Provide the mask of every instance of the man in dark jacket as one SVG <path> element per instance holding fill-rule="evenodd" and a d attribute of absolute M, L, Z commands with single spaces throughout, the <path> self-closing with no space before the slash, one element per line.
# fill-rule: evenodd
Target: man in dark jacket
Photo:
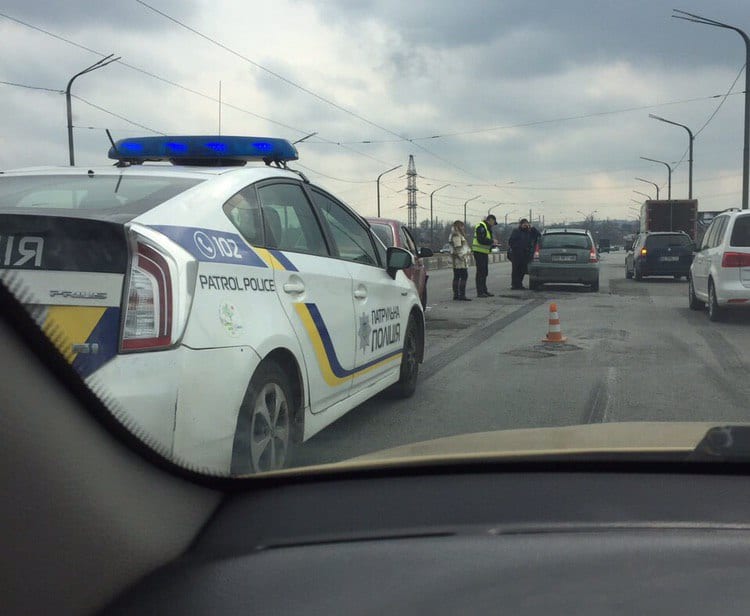
<path fill-rule="evenodd" d="M 476 225 L 472 245 L 472 250 L 476 267 L 476 274 L 475 281 L 476 285 L 477 297 L 483 298 L 490 297 L 494 295 L 488 291 L 486 284 L 488 273 L 488 267 L 489 255 L 493 246 L 497 246 L 497 241 L 493 239 L 492 229 L 497 223 L 495 215 L 489 214 L 484 220 Z"/>
<path fill-rule="evenodd" d="M 518 228 L 514 229 L 509 239 L 510 256 L 512 263 L 512 289 L 517 290 L 524 289 L 523 284 L 523 277 L 527 273 L 528 265 L 532 258 L 535 245 L 538 239 L 541 234 L 534 227 L 530 226 L 529 221 L 525 218 L 520 221 Z"/>

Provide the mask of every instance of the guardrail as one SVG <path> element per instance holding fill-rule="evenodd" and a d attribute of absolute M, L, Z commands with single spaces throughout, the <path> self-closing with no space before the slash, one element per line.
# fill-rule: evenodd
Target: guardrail
<path fill-rule="evenodd" d="M 443 269 L 444 268 L 452 268 L 452 260 L 450 254 L 437 253 L 432 257 L 423 259 L 427 270 Z M 507 260 L 505 251 L 498 253 L 490 253 L 489 258 L 490 263 L 506 262 Z M 469 256 L 470 265 L 474 265 L 473 256 Z"/>

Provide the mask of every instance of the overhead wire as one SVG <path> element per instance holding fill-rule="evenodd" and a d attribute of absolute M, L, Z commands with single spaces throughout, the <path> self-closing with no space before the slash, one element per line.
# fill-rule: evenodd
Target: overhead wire
<path fill-rule="evenodd" d="M 262 115 L 220 99 L 212 95 L 204 93 L 124 61 L 120 59 L 116 63 L 169 85 L 211 101 L 218 103 L 225 107 L 301 134 L 310 134 L 308 130 L 295 127 Z M 106 54 L 40 27 L 14 17 L 0 11 L 0 16 L 28 28 L 85 51 L 106 58 Z M 346 144 L 340 143 L 321 136 L 314 143 L 326 143 L 340 147 L 345 150 L 385 165 L 391 164 L 391 161 L 385 161 L 379 158 L 353 148 Z"/>
<path fill-rule="evenodd" d="M 159 135 L 165 135 L 165 134 L 110 110 L 72 93 L 71 97 L 89 106 L 126 122 L 132 125 Z M 42 91 L 65 94 L 64 91 L 55 89 L 0 80 L 0 84 L 38 91 Z M 74 127 L 77 128 L 86 128 L 93 129 L 96 127 Z"/>
<path fill-rule="evenodd" d="M 143 0 L 135 0 L 141 5 L 186 30 L 194 34 L 240 59 L 294 88 L 299 90 L 316 99 L 364 123 L 396 137 L 401 141 L 411 143 L 416 147 L 440 161 L 470 176 L 477 177 L 474 173 L 465 169 L 408 138 L 404 137 L 391 129 L 369 119 L 360 114 L 349 109 L 297 82 L 255 61 L 225 44 L 149 4 Z M 338 142 L 337 145 L 349 145 Z"/>

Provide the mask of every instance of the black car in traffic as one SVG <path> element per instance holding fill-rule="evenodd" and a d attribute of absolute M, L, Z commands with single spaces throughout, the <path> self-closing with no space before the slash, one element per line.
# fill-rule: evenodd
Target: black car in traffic
<path fill-rule="evenodd" d="M 634 241 L 632 249 L 626 256 L 625 265 L 626 277 L 641 280 L 645 277 L 654 276 L 672 276 L 676 279 L 683 277 L 688 277 L 694 253 L 695 246 L 690 236 L 683 232 L 645 232 L 639 234 Z"/>

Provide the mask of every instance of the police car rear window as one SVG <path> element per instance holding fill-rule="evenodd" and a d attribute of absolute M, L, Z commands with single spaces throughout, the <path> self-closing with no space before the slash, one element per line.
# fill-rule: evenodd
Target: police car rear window
<path fill-rule="evenodd" d="M 140 176 L 99 175 L 86 176 L 47 175 L 32 176 L 0 177 L 0 209 L 27 209 L 95 210 L 131 210 L 135 213 L 146 211 L 198 184 L 204 180 L 191 178 Z"/>

